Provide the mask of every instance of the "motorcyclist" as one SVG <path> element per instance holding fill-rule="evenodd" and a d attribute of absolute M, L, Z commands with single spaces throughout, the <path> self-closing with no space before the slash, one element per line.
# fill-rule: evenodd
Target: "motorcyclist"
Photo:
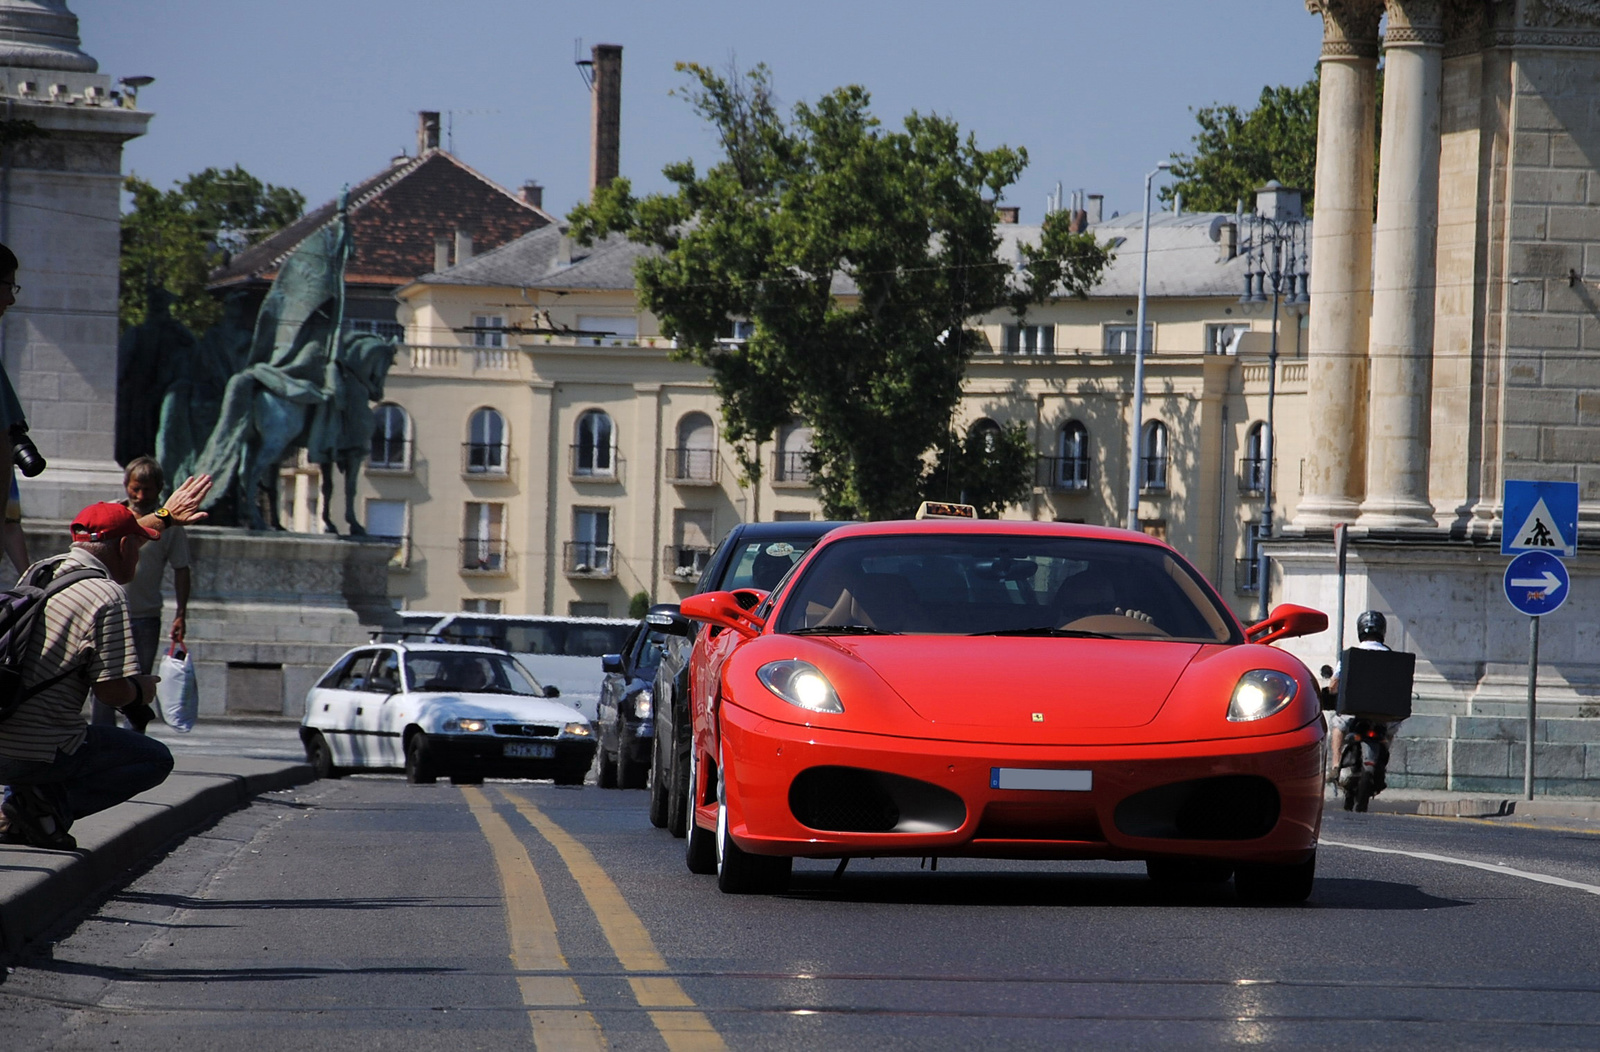
<path fill-rule="evenodd" d="M 1388 623 L 1383 614 L 1375 610 L 1367 610 L 1358 616 L 1356 623 L 1357 648 L 1362 649 L 1387 651 L 1391 649 L 1384 643 Z M 1330 778 L 1337 785 L 1341 762 L 1344 737 L 1353 727 L 1357 717 L 1330 713 L 1332 735 L 1330 756 L 1331 766 Z M 1379 724 L 1383 731 L 1385 746 L 1392 744 L 1402 719 Z M 1342 669 L 1342 661 L 1340 667 L 1335 670 L 1329 686 L 1329 692 L 1337 697 Z"/>

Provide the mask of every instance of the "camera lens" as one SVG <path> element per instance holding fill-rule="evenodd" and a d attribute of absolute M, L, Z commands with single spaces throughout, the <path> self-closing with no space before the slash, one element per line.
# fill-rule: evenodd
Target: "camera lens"
<path fill-rule="evenodd" d="M 14 440 L 13 457 L 14 463 L 24 476 L 31 478 L 40 475 L 47 467 L 46 461 L 30 438 L 24 436 Z"/>

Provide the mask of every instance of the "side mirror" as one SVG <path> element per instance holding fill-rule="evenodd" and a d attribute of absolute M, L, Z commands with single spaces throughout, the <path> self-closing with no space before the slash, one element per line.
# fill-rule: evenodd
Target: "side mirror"
<path fill-rule="evenodd" d="M 552 685 L 547 685 L 544 689 L 544 697 L 549 698 L 556 698 L 561 696 L 561 692 L 558 686 Z"/>
<path fill-rule="evenodd" d="M 675 636 L 688 636 L 692 630 L 691 622 L 679 612 L 679 608 L 676 605 L 669 607 L 665 603 L 646 615 L 645 621 L 654 629 L 666 635 Z"/>
<path fill-rule="evenodd" d="M 749 612 L 738 593 L 725 591 L 698 594 L 687 598 L 680 606 L 681 615 L 686 618 L 707 623 L 715 627 L 729 629 L 746 638 L 752 638 L 760 633 L 765 621 Z M 750 590 L 740 590 L 746 593 L 742 598 L 748 602 Z"/>
<path fill-rule="evenodd" d="M 617 653 L 603 654 L 601 658 L 602 670 L 605 673 L 619 673 L 623 672 L 623 663 L 622 656 Z"/>
<path fill-rule="evenodd" d="M 1246 636 L 1250 643 L 1268 644 L 1278 640 L 1320 633 L 1328 629 L 1329 619 L 1325 613 L 1306 607 L 1290 604 L 1281 604 L 1273 609 L 1267 619 L 1246 628 Z"/>
<path fill-rule="evenodd" d="M 399 685 L 397 681 L 393 679 L 381 678 L 375 678 L 368 683 L 368 689 L 375 692 L 391 695 L 399 691 Z"/>

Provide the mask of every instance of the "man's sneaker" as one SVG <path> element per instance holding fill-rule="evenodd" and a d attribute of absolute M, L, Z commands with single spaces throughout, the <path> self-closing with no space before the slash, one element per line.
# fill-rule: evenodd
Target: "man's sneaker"
<path fill-rule="evenodd" d="M 36 786 L 12 786 L 10 796 L 0 807 L 6 817 L 10 835 L 33 847 L 60 850 L 76 850 L 76 840 L 67 831 L 67 825 L 49 799 Z"/>

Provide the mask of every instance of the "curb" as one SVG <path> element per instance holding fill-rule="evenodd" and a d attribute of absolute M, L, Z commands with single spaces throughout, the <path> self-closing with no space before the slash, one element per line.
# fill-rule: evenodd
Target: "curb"
<path fill-rule="evenodd" d="M 197 756 L 179 759 L 179 765 L 164 783 L 124 803 L 76 822 L 72 830 L 80 845 L 77 851 L 49 851 L 17 845 L 0 845 L 0 959 L 10 961 L 26 944 L 75 911 L 93 902 L 98 894 L 125 873 L 178 839 L 248 802 L 257 794 L 293 787 L 316 779 L 311 766 L 267 761 Z"/>
<path fill-rule="evenodd" d="M 1562 800 L 1547 798 L 1532 800 L 1492 797 L 1480 797 L 1437 799 L 1384 799 L 1380 796 L 1371 800 L 1368 806 L 1369 812 L 1440 817 L 1466 817 L 1479 818 L 1516 816 L 1600 820 L 1600 801 L 1584 799 Z"/>

